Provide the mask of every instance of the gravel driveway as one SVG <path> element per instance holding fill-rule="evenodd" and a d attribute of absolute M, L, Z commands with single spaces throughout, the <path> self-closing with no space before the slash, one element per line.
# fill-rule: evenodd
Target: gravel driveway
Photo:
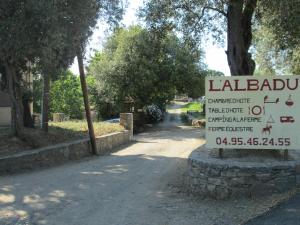
<path fill-rule="evenodd" d="M 188 194 L 185 184 L 187 170 L 186 163 L 188 155 L 195 149 L 205 143 L 202 130 L 183 127 L 176 127 L 168 128 L 163 126 L 158 130 L 134 136 L 136 140 L 132 145 L 124 147 L 112 155 L 92 158 L 78 162 L 66 164 L 58 167 L 23 174 L 0 177 L 0 224 L 52 225 L 219 225 L 226 224 L 231 225 L 240 224 L 254 216 L 260 214 L 276 203 L 278 199 L 285 198 L 285 195 L 277 196 L 274 202 L 274 197 L 264 197 L 257 199 L 246 199 L 219 201 L 191 196 Z"/>

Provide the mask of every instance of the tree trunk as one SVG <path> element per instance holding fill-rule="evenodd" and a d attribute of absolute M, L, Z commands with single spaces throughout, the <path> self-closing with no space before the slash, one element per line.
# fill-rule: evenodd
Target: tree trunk
<path fill-rule="evenodd" d="M 21 75 L 17 73 L 14 67 L 14 66 L 7 62 L 5 64 L 6 75 L 8 87 L 8 92 L 12 103 L 12 107 L 11 111 L 12 115 L 11 127 L 12 133 L 13 135 L 23 139 L 24 135 L 24 130 L 23 109 L 22 94 L 21 79 Z"/>
<path fill-rule="evenodd" d="M 228 44 L 227 55 L 229 67 L 230 67 L 231 75 L 235 76 L 242 75 L 253 75 L 255 68 L 255 63 L 249 51 L 252 39 L 252 23 L 251 25 L 252 18 L 256 5 L 257 0 L 230 0 L 228 4 L 228 9 L 227 13 L 228 21 L 228 31 L 227 36 Z"/>
<path fill-rule="evenodd" d="M 24 117 L 23 115 L 24 122 L 24 126 L 30 128 L 34 128 L 34 123 L 30 108 L 31 101 L 32 100 L 28 98 L 23 96 L 23 101 Z"/>
<path fill-rule="evenodd" d="M 80 78 L 83 95 L 84 103 L 85 107 L 86 117 L 88 125 L 89 133 L 91 144 L 93 154 L 97 154 L 96 147 L 96 143 L 94 130 L 92 121 L 91 116 L 89 101 L 88 96 L 88 92 L 85 75 L 83 61 L 82 50 L 79 48 L 77 52 L 78 66 L 79 66 Z"/>
<path fill-rule="evenodd" d="M 49 113 L 49 101 L 50 83 L 50 79 L 49 74 L 45 73 L 44 75 L 43 84 L 44 82 L 43 89 L 43 98 L 42 115 L 42 127 L 43 131 L 47 133 L 48 131 Z"/>

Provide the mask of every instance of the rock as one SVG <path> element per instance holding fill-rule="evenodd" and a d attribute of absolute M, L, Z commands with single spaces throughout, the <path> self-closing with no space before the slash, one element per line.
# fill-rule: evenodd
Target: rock
<path fill-rule="evenodd" d="M 198 120 L 194 119 L 193 121 L 192 119 L 192 126 L 196 127 L 205 128 L 206 124 L 206 120 L 204 119 Z"/>

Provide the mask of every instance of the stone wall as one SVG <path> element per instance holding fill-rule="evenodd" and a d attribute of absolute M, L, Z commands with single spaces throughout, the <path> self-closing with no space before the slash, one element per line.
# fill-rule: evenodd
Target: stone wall
<path fill-rule="evenodd" d="M 60 144 L 38 149 L 27 151 L 9 156 L 4 157 L 0 157 L 0 174 L 11 173 L 27 170 L 43 167 L 46 167 L 55 165 L 60 164 L 67 161 L 72 160 L 80 159 L 91 155 L 91 150 L 90 146 L 89 139 L 83 139 L 78 141 L 74 141 L 69 143 Z"/>
<path fill-rule="evenodd" d="M 223 159 L 211 157 L 206 151 L 205 146 L 192 153 L 189 159 L 189 186 L 192 193 L 208 196 L 219 199 L 223 199 L 232 196 L 249 196 L 269 194 L 276 192 L 284 192 L 296 187 L 297 183 L 298 167 L 300 161 L 285 161 L 281 160 L 270 162 L 262 162 L 240 161 L 236 159 Z"/>
<path fill-rule="evenodd" d="M 97 152 L 98 155 L 104 155 L 111 152 L 113 149 L 123 144 L 125 144 L 131 141 L 132 139 L 132 132 L 128 130 L 124 130 L 126 131 L 110 134 L 102 136 L 96 138 Z"/>
<path fill-rule="evenodd" d="M 90 140 L 87 138 L 62 144 L 54 145 L 47 147 L 42 148 L 23 152 L 18 154 L 13 155 L 4 157 L 0 157 L 0 174 L 13 173 L 21 171 L 33 169 L 43 167 L 47 167 L 63 163 L 64 162 L 72 160 L 77 160 L 82 158 L 87 157 L 92 155 Z M 110 134 L 102 136 L 96 137 L 97 153 L 99 155 L 104 155 L 109 153 L 119 146 L 128 143 L 132 140 L 132 130 L 123 130 L 125 131 Z M 126 116 L 123 116 L 123 122 L 127 124 L 125 128 L 129 128 L 132 127 L 132 116 L 126 114 Z M 127 118 L 129 121 L 126 122 Z"/>

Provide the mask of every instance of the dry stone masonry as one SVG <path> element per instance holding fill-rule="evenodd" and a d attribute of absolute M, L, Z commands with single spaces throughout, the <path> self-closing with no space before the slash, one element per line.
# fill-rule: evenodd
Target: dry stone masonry
<path fill-rule="evenodd" d="M 227 198 L 231 196 L 246 196 L 250 197 L 256 195 L 270 194 L 276 192 L 284 192 L 292 189 L 296 187 L 299 170 L 300 160 L 295 160 L 285 161 L 280 159 L 266 160 L 248 157 L 244 158 L 228 158 L 222 159 L 215 155 L 204 146 L 190 154 L 188 165 L 189 165 L 189 186 L 192 193 L 208 196 L 219 199 Z"/>
<path fill-rule="evenodd" d="M 29 151 L 25 151 L 21 153 L 9 156 L 0 157 L 0 174 L 12 173 L 20 171 L 29 170 L 42 167 L 47 167 L 63 163 L 64 162 L 72 160 L 77 160 L 82 158 L 87 157 L 92 155 L 90 141 L 87 137 L 86 139 L 84 139 L 56 145 L 46 147 Z M 119 146 L 131 142 L 133 135 L 133 119 L 132 114 L 121 114 L 120 124 L 124 126 L 126 130 L 119 132 L 97 137 L 96 136 L 97 154 L 100 155 L 104 155 L 109 153 Z"/>

